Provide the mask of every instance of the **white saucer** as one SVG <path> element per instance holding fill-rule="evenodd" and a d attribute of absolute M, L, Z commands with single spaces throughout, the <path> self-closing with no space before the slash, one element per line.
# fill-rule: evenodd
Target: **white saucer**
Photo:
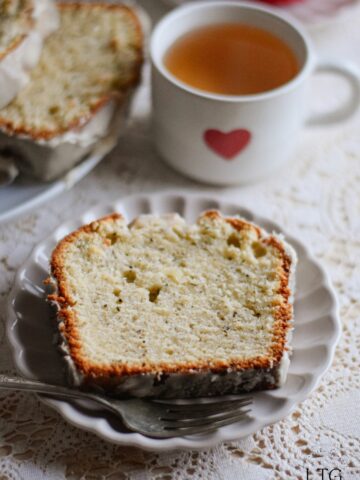
<path fill-rule="evenodd" d="M 149 438 L 126 430 L 118 419 L 100 409 L 95 409 L 92 403 L 86 404 L 42 397 L 43 401 L 58 411 L 66 420 L 80 428 L 93 432 L 104 439 L 117 444 L 135 446 L 154 451 L 188 448 L 192 449 L 209 447 L 221 442 L 242 438 L 255 432 L 265 426 L 283 418 L 317 386 L 322 376 L 331 364 L 340 333 L 340 325 L 334 292 L 323 269 L 298 240 L 286 235 L 287 239 L 297 251 L 299 262 L 296 278 L 297 286 L 295 301 L 295 329 L 292 342 L 293 350 L 288 378 L 284 386 L 277 390 L 254 393 L 254 406 L 248 419 L 219 429 L 212 434 L 162 440 Z M 207 209 L 218 209 L 225 215 L 239 215 L 258 224 L 270 232 L 282 232 L 281 228 L 272 222 L 236 205 L 217 198 L 203 195 L 176 193 L 163 193 L 150 195 L 141 194 L 128 197 L 109 205 L 91 209 L 80 218 L 62 225 L 49 237 L 37 246 L 17 273 L 14 286 L 9 296 L 7 327 L 8 336 L 14 352 L 14 360 L 21 375 L 52 382 L 63 381 L 63 371 L 61 359 L 53 343 L 54 325 L 49 317 L 49 307 L 45 301 L 46 293 L 43 281 L 48 276 L 48 261 L 53 248 L 62 237 L 83 224 L 115 211 L 122 213 L 130 221 L 142 213 L 178 212 L 189 222 L 193 222 L 200 213 Z"/>

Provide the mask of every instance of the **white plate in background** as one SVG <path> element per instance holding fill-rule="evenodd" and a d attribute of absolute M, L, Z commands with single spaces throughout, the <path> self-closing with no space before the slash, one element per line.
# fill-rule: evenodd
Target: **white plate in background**
<path fill-rule="evenodd" d="M 292 342 L 293 350 L 288 377 L 284 386 L 276 390 L 253 393 L 254 403 L 248 419 L 219 429 L 211 434 L 168 439 L 154 439 L 126 430 L 118 419 L 100 408 L 94 408 L 92 403 L 80 403 L 39 396 L 47 404 L 54 408 L 71 424 L 94 433 L 106 440 L 121 445 L 135 446 L 153 451 L 164 451 L 182 448 L 197 449 L 211 447 L 222 441 L 231 441 L 245 437 L 274 422 L 278 421 L 287 415 L 316 388 L 321 378 L 331 364 L 340 334 L 340 326 L 335 295 L 324 270 L 302 243 L 286 234 L 287 239 L 296 250 L 299 260 L 296 276 L 297 287 L 295 298 L 295 328 Z M 146 213 L 160 214 L 168 212 L 177 212 L 189 222 L 194 222 L 201 212 L 208 209 L 218 209 L 225 215 L 232 216 L 239 215 L 258 224 L 269 232 L 284 232 L 278 225 L 238 205 L 214 196 L 178 193 L 139 194 L 124 198 L 109 205 L 92 208 L 81 216 L 60 226 L 46 239 L 37 245 L 27 260 L 17 273 L 14 286 L 9 296 L 7 324 L 8 337 L 14 353 L 14 361 L 21 376 L 52 382 L 64 381 L 62 360 L 53 342 L 55 323 L 49 320 L 50 310 L 45 300 L 46 292 L 43 281 L 48 276 L 49 258 L 57 242 L 67 234 L 82 225 L 113 212 L 121 212 L 129 222 L 139 215 Z"/>
<path fill-rule="evenodd" d="M 50 182 L 44 182 L 21 175 L 12 183 L 7 186 L 0 186 L 0 223 L 14 219 L 18 216 L 30 211 L 64 191 L 70 190 L 73 186 L 89 173 L 106 155 L 115 146 L 116 142 L 109 139 L 107 142 L 103 141 L 97 148 L 77 165 L 60 178 Z"/>

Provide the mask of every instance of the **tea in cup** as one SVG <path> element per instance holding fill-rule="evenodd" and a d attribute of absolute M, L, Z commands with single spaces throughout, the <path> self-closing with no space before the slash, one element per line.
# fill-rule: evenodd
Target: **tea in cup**
<path fill-rule="evenodd" d="M 226 95 L 248 95 L 257 94 L 277 88 L 293 79 L 299 71 L 299 65 L 295 55 L 287 44 L 275 35 L 263 29 L 242 23 L 217 23 L 195 29 L 183 35 L 170 46 L 164 57 L 164 64 L 168 71 L 179 80 L 192 87 L 209 92 Z"/>

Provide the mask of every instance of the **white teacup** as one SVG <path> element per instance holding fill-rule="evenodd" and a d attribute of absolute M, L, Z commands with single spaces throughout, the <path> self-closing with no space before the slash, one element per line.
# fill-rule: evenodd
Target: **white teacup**
<path fill-rule="evenodd" d="M 314 49 L 308 36 L 299 24 L 269 8 L 248 3 L 229 1 L 208 1 L 193 3 L 176 9 L 162 19 L 153 32 L 150 49 L 152 64 L 152 87 L 155 142 L 160 155 L 179 171 L 197 180 L 215 184 L 227 185 L 249 182 L 265 176 L 288 159 L 303 124 L 328 124 L 344 120 L 355 111 L 360 101 L 360 75 L 356 68 L 348 63 L 335 60 L 315 61 Z M 292 49 L 298 60 L 300 67 L 298 74 L 289 82 L 273 90 L 253 95 L 229 95 L 215 94 L 194 88 L 181 81 L 167 70 L 164 64 L 164 56 L 168 49 L 180 36 L 194 29 L 216 23 L 244 23 L 264 29 L 278 36 Z M 306 94 L 310 76 L 314 71 L 341 74 L 351 86 L 351 96 L 343 105 L 334 111 L 307 119 Z"/>

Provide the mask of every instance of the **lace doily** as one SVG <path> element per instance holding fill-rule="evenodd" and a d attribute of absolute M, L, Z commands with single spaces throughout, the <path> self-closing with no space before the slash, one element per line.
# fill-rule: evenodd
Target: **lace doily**
<path fill-rule="evenodd" d="M 220 189 L 223 195 L 272 218 L 307 243 L 328 270 L 339 295 L 343 334 L 333 365 L 324 378 L 319 388 L 288 417 L 243 441 L 220 445 L 216 448 L 200 452 L 178 452 L 155 454 L 109 444 L 91 434 L 79 430 L 66 423 L 59 415 L 38 401 L 34 395 L 0 392 L 0 480 L 7 480 L 128 480 L 233 480 L 314 479 L 321 478 L 321 469 L 325 469 L 324 478 L 355 480 L 360 478 L 360 364 L 360 261 L 360 112 L 355 118 L 339 127 L 304 131 L 293 161 L 280 172 L 263 182 L 242 188 Z M 212 191 L 175 173 L 158 158 L 151 143 L 149 113 L 149 84 L 147 76 L 137 98 L 133 123 L 115 151 L 71 191 L 55 199 L 27 216 L 0 227 L 0 372 L 14 373 L 10 350 L 6 342 L 4 328 L 6 299 L 16 271 L 35 244 L 50 233 L 55 226 L 99 202 L 108 202 L 131 192 L 178 188 Z M 360 63 L 360 50 L 354 47 L 360 44 L 360 11 L 352 22 L 322 33 L 316 40 L 318 49 L 338 56 L 351 57 Z M 342 98 L 343 91 L 336 80 L 313 82 L 317 107 L 329 108 Z"/>

